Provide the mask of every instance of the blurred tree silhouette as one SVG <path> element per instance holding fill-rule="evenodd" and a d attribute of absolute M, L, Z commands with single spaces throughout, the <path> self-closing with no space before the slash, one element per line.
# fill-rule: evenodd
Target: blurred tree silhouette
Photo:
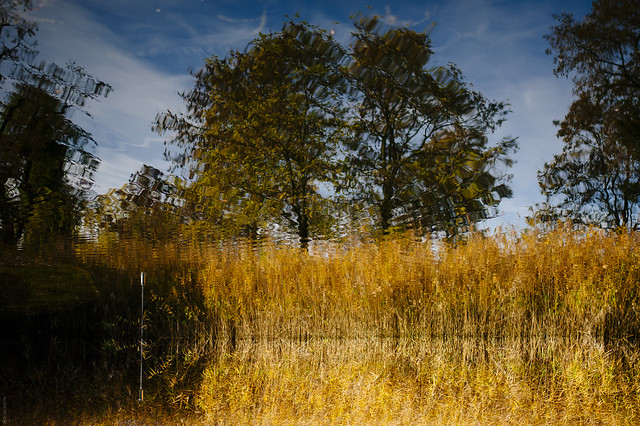
<path fill-rule="evenodd" d="M 640 6 L 637 0 L 598 0 L 593 3 L 592 11 L 580 22 L 567 12 L 554 17 L 559 22 L 546 37 L 551 42 L 547 54 L 554 54 L 555 75 L 573 78 L 575 99 L 564 119 L 556 123 L 559 127 L 558 135 L 564 142 L 563 152 L 558 155 L 539 172 L 539 182 L 543 193 L 547 198 L 547 205 L 538 215 L 547 217 L 566 216 L 575 221 L 609 227 L 637 227 L 639 222 L 640 199 Z"/>
<path fill-rule="evenodd" d="M 177 167 L 188 170 L 194 182 L 191 188 L 208 208 L 249 226 L 280 218 L 295 230 L 304 247 L 313 233 L 329 227 L 327 219 L 346 206 L 337 201 L 345 199 L 363 211 L 373 211 L 371 222 L 385 231 L 392 225 L 447 229 L 454 233 L 461 227 L 490 216 L 501 199 L 511 195 L 507 176 L 499 174 L 497 162 L 510 166 L 509 152 L 515 148 L 515 139 L 508 138 L 491 147 L 486 136 L 501 124 L 507 112 L 506 104 L 489 101 L 466 86 L 457 68 L 426 68 L 432 52 L 428 35 L 403 28 L 390 28 L 383 32 L 377 18 L 362 18 L 355 21 L 355 33 L 350 49 L 345 49 L 324 31 L 304 23 L 288 22 L 281 33 L 259 36 L 242 52 L 232 52 L 225 58 L 212 57 L 196 75 L 195 89 L 183 95 L 188 109 L 187 115 L 161 114 L 154 125 L 158 132 L 175 132 L 170 142 L 182 150 L 168 155 Z"/>
<path fill-rule="evenodd" d="M 15 85 L 15 89 L 1 106 L 0 113 L 0 181 L 3 185 L 0 197 L 0 215 L 4 243 L 16 244 L 22 237 L 34 242 L 54 234 L 71 235 L 79 219 L 79 212 L 85 194 L 93 184 L 93 174 L 100 160 L 87 150 L 94 141 L 90 134 L 74 123 L 69 117 L 72 111 L 83 106 L 88 98 L 93 98 L 111 89 L 107 85 L 86 74 L 82 68 L 70 62 L 65 69 L 53 64 L 39 69 L 39 74 L 32 72 L 21 82 Z"/>
<path fill-rule="evenodd" d="M 362 17 L 356 20 L 347 73 L 355 92 L 354 119 L 360 137 L 350 146 L 349 169 L 356 197 L 364 197 L 365 202 L 377 206 L 379 227 L 385 230 L 392 226 L 416 224 L 427 229 L 447 229 L 454 233 L 463 227 L 491 216 L 500 200 L 511 195 L 506 176 L 499 176 L 495 166 L 498 161 L 511 165 L 507 155 L 516 147 L 514 138 L 505 138 L 493 147 L 489 147 L 487 135 L 502 123 L 507 112 L 505 103 L 490 102 L 479 93 L 470 90 L 462 80 L 461 73 L 457 68 L 427 67 L 433 52 L 428 34 L 416 32 L 407 28 L 384 28 L 378 18 Z"/>
<path fill-rule="evenodd" d="M 87 74 L 82 67 L 70 62 L 64 67 L 44 62 L 33 64 L 37 53 L 35 36 L 38 26 L 22 17 L 24 13 L 33 9 L 31 0 L 0 1 L 0 88 L 4 90 L 0 105 L 0 222 L 2 241 L 14 245 L 22 238 L 27 242 L 35 242 L 55 234 L 70 235 L 79 219 L 79 210 L 85 193 L 93 184 L 92 176 L 100 160 L 87 150 L 95 142 L 89 134 L 71 120 L 70 116 L 74 110 L 82 111 L 86 101 L 108 94 L 112 87 Z"/>
<path fill-rule="evenodd" d="M 189 112 L 186 117 L 167 113 L 159 116 L 155 127 L 160 132 L 175 131 L 176 135 L 172 142 L 185 150 L 171 158 L 178 166 L 188 169 L 195 181 L 191 189 L 200 198 L 196 202 L 212 215 L 232 218 L 236 225 L 253 228 L 263 221 L 278 221 L 296 231 L 302 247 L 307 246 L 313 229 L 322 224 L 323 204 L 327 193 L 320 190 L 322 184 L 330 185 L 338 171 L 334 160 L 339 142 L 344 138 L 343 107 L 336 100 L 340 96 L 341 78 L 335 68 L 341 57 L 340 49 L 330 35 L 305 24 L 288 23 L 281 33 L 261 35 L 252 42 L 244 52 L 232 52 L 225 58 L 212 57 L 196 75 L 196 87 L 184 96 Z"/>
<path fill-rule="evenodd" d="M 27 223 L 32 222 L 31 232 L 39 233 L 47 226 L 53 231 L 68 233 L 73 225 L 69 195 L 62 193 L 64 162 L 66 155 L 66 147 L 56 142 L 60 135 L 56 131 L 60 128 L 70 140 L 85 137 L 79 129 L 67 125 L 63 116 L 54 113 L 60 109 L 60 101 L 41 89 L 22 83 L 10 97 L 2 112 L 2 122 L 0 136 L 1 168 L 0 175 L 5 185 L 11 187 L 11 193 L 1 196 L 3 238 L 5 242 L 16 242 L 22 235 Z"/>

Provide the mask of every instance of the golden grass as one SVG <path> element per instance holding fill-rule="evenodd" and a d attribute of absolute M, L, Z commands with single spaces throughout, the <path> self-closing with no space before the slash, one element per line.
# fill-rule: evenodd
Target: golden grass
<path fill-rule="evenodd" d="M 198 404 L 206 414 L 205 421 L 223 424 L 425 424 L 545 424 L 635 424 L 638 419 L 637 401 L 631 396 L 637 393 L 637 384 L 624 383 L 625 375 L 604 354 L 560 353 L 547 366 L 531 365 L 497 343 L 458 342 L 460 353 L 452 353 L 450 343 L 359 339 L 348 341 L 315 341 L 297 344 L 270 341 L 241 345 L 235 353 L 220 359 L 206 371 Z M 464 362 L 464 351 L 488 351 L 485 362 Z"/>
<path fill-rule="evenodd" d="M 354 247 L 325 256 L 302 253 L 295 249 L 265 246 L 258 252 L 242 250 L 210 255 L 200 278 L 209 307 L 225 323 L 226 331 L 234 330 L 236 336 L 305 338 L 312 337 L 413 336 L 463 336 L 481 338 L 495 337 L 515 339 L 552 336 L 577 338 L 585 334 L 600 342 L 608 341 L 610 337 L 622 338 L 634 331 L 639 319 L 634 306 L 638 302 L 640 255 L 637 251 L 638 237 L 632 234 L 607 235 L 594 229 L 584 234 L 562 229 L 548 235 L 533 233 L 517 236 L 472 237 L 463 244 L 441 246 L 437 249 L 408 238 Z"/>
<path fill-rule="evenodd" d="M 640 422 L 640 250 L 640 237 L 635 233 L 610 233 L 593 229 L 576 231 L 564 226 L 550 232 L 503 233 L 489 237 L 474 235 L 458 244 L 419 242 L 410 236 L 310 253 L 275 245 L 194 248 L 190 251 L 176 244 L 146 253 L 134 250 L 111 260 L 124 269 L 143 264 L 192 265 L 193 280 L 204 295 L 204 306 L 211 318 L 216 357 L 209 360 L 193 402 L 208 424 L 411 424 L 422 423 L 449 424 L 636 424 Z M 89 244 L 77 248 L 81 257 L 89 254 Z M 193 348 L 181 355 L 193 357 Z"/>

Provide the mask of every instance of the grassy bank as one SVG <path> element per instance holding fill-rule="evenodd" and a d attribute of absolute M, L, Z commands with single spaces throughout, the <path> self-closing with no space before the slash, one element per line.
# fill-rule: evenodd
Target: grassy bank
<path fill-rule="evenodd" d="M 365 245 L 326 256 L 311 256 L 292 250 L 265 248 L 259 255 L 243 252 L 210 258 L 201 280 L 209 309 L 215 313 L 223 355 L 206 370 L 197 403 L 210 420 L 232 423 L 237 419 L 262 422 L 413 423 L 419 422 L 452 423 L 581 423 L 636 424 L 640 419 L 639 305 L 640 267 L 637 236 L 633 234 L 607 234 L 594 230 L 578 232 L 565 228 L 546 234 L 532 232 L 521 235 L 475 236 L 460 244 L 435 247 L 408 239 L 396 239 L 376 245 Z"/>
<path fill-rule="evenodd" d="M 271 243 L 208 245 L 173 240 L 169 242 L 125 240 L 112 233 L 75 245 L 76 267 L 88 271 L 98 295 L 90 303 L 100 345 L 91 357 L 93 381 L 84 381 L 83 393 L 102 403 L 100 410 L 82 404 L 79 393 L 70 392 L 71 420 L 83 422 L 128 420 L 152 421 L 158 416 L 170 422 L 187 418 L 207 423 L 372 423 L 376 424 L 449 423 L 581 423 L 636 424 L 640 421 L 640 237 L 633 233 L 610 233 L 561 227 L 553 231 L 474 236 L 456 244 L 421 242 L 408 236 L 375 243 L 328 246 L 308 252 Z M 147 271 L 145 326 L 145 403 L 137 404 L 137 339 L 139 331 L 139 271 Z"/>

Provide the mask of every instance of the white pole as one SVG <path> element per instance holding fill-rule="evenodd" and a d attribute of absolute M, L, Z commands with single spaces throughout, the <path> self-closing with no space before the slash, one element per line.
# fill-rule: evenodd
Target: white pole
<path fill-rule="evenodd" d="M 144 272 L 141 272 L 140 278 L 141 288 L 141 306 L 140 329 L 140 380 L 139 397 L 139 401 L 143 401 L 143 329 L 144 323 L 143 325 L 144 311 Z"/>

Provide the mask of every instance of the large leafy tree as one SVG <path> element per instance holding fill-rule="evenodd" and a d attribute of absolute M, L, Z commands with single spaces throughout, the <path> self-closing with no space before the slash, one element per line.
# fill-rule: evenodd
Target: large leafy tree
<path fill-rule="evenodd" d="M 514 139 L 505 139 L 490 147 L 487 136 L 502 122 L 507 111 L 504 103 L 491 102 L 467 87 L 457 68 L 427 67 L 432 53 L 428 36 L 402 27 L 382 30 L 376 18 L 357 19 L 353 41 L 349 50 L 336 43 L 330 35 L 309 25 L 289 22 L 281 33 L 258 36 L 244 52 L 233 52 L 225 58 L 212 57 L 197 75 L 195 88 L 184 96 L 189 113 L 182 115 L 167 113 L 159 117 L 155 126 L 160 132 L 174 131 L 173 145 L 183 149 L 171 158 L 193 174 L 191 188 L 214 217 L 231 217 L 252 225 L 263 219 L 283 218 L 297 233 L 303 246 L 327 216 L 326 199 L 333 193 L 373 212 L 373 224 L 386 231 L 393 225 L 419 225 L 457 231 L 460 227 L 490 216 L 501 198 L 511 195 L 506 176 L 500 175 L 498 162 L 509 164 L 508 154 L 515 146 Z"/>
<path fill-rule="evenodd" d="M 506 177 L 496 168 L 497 162 L 502 161 L 509 165 L 508 153 L 515 148 L 515 139 L 507 138 L 490 147 L 487 136 L 502 122 L 507 111 L 505 103 L 491 102 L 465 85 L 458 68 L 429 67 L 429 61 L 433 53 L 428 35 L 405 28 L 384 28 L 377 18 L 362 17 L 356 21 L 347 74 L 354 90 L 356 102 L 353 110 L 358 112 L 353 118 L 359 135 L 350 146 L 349 165 L 351 180 L 349 185 L 355 196 L 376 207 L 379 227 L 384 231 L 395 225 L 419 224 L 427 229 L 446 229 L 456 233 L 461 227 L 489 217 L 501 199 L 511 194 Z"/>
<path fill-rule="evenodd" d="M 599 0 L 594 2 L 591 11 L 581 22 L 568 13 L 555 16 L 557 24 L 546 37 L 550 44 L 549 54 L 554 54 L 556 76 L 573 77 L 575 99 L 564 119 L 556 123 L 559 127 L 558 135 L 564 142 L 563 152 L 559 154 L 539 172 L 539 181 L 542 191 L 548 198 L 547 208 L 576 221 L 610 227 L 637 227 L 640 204 L 640 8 L 636 0 Z"/>
<path fill-rule="evenodd" d="M 314 228 L 318 228 L 327 217 L 321 213 L 325 206 L 324 201 L 329 192 L 321 190 L 323 185 L 330 185 L 338 171 L 334 160 L 339 141 L 343 138 L 342 107 L 336 100 L 339 95 L 341 78 L 335 68 L 341 57 L 340 48 L 328 34 L 304 24 L 290 23 L 280 33 L 261 35 L 252 42 L 244 52 L 232 52 L 225 58 L 213 57 L 207 60 L 205 67 L 196 74 L 195 89 L 184 95 L 189 112 L 185 115 L 165 114 L 158 118 L 156 127 L 160 132 L 174 130 L 173 144 L 185 149 L 172 158 L 181 167 L 188 169 L 195 180 L 190 189 L 198 195 L 204 210 L 208 210 L 211 217 L 224 217 L 253 228 L 263 220 L 278 221 L 295 230 L 303 247 L 307 246 Z"/>

